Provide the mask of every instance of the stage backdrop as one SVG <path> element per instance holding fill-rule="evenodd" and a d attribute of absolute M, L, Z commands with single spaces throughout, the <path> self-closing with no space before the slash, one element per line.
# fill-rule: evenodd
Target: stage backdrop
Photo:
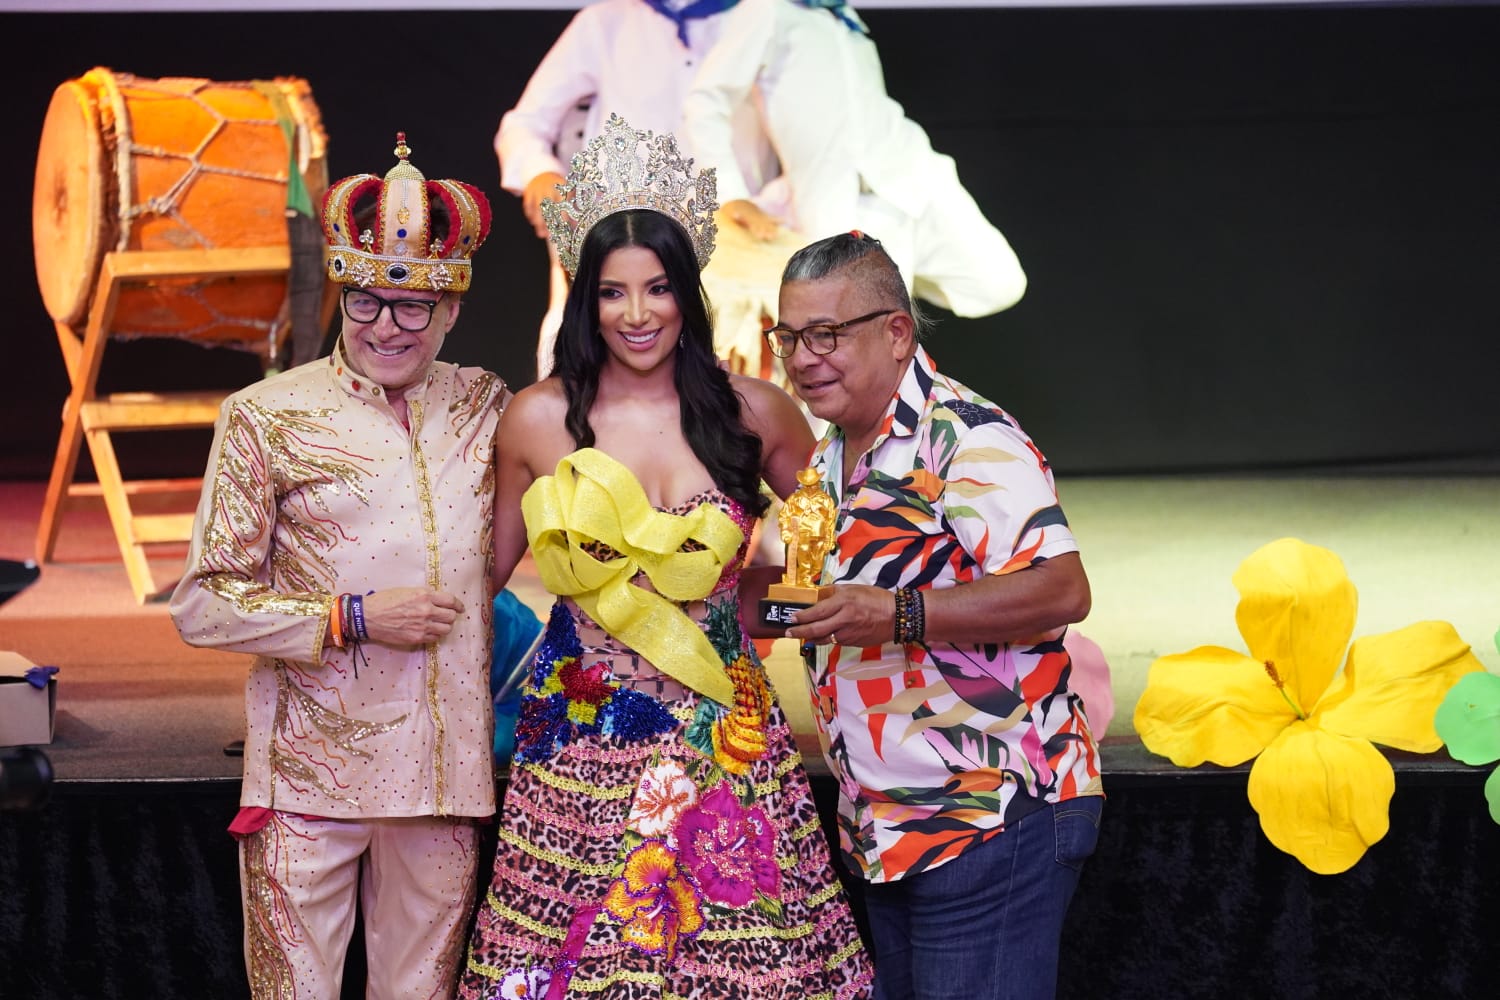
<path fill-rule="evenodd" d="M 1500 74 L 1493 72 L 1500 8 L 1434 3 L 1420 6 L 870 10 L 867 19 L 883 53 L 890 91 L 957 162 L 971 191 L 1016 247 L 1032 284 L 1017 308 L 985 320 L 944 319 L 931 345 L 939 361 L 1016 413 L 1064 474 L 1289 466 L 1415 458 L 1500 456 L 1500 421 L 1493 419 L 1500 232 Z M 331 175 L 387 169 L 395 130 L 408 131 L 416 162 L 428 175 L 477 181 L 494 199 L 497 224 L 445 357 L 490 366 L 518 384 L 531 380 L 533 339 L 546 296 L 545 256 L 511 196 L 500 191 L 491 135 L 570 12 L 471 10 L 431 12 L 0 14 L 9 52 L 4 124 L 9 147 L 0 164 L 13 236 L 0 249 L 10 282 L 6 327 L 10 389 L 0 404 L 0 477 L 45 479 L 69 382 L 36 285 L 28 232 L 36 142 L 53 88 L 97 65 L 146 77 L 179 75 L 232 80 L 294 75 L 309 79 L 329 133 Z M 232 387 L 257 376 L 251 358 L 168 340 L 112 345 L 100 380 L 102 390 Z M 122 449 L 127 475 L 197 474 L 206 456 L 206 434 L 152 435 Z"/>

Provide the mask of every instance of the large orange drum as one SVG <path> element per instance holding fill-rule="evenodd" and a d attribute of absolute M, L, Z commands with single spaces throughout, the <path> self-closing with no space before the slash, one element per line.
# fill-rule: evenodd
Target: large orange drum
<path fill-rule="evenodd" d="M 53 319 L 76 325 L 88 314 L 105 252 L 288 246 L 288 200 L 318 205 L 327 186 L 326 137 L 307 82 L 293 77 L 267 81 L 220 82 L 197 79 L 147 79 L 97 68 L 56 88 L 47 113 L 39 147 L 33 202 L 34 253 L 42 298 Z M 278 352 L 286 334 L 287 278 L 258 275 L 132 283 L 121 290 L 110 333 L 117 337 L 171 337 L 250 350 L 269 358 Z"/>

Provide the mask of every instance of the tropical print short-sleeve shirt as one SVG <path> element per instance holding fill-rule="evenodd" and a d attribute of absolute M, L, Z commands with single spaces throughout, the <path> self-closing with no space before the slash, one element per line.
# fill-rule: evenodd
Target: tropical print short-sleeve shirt
<path fill-rule="evenodd" d="M 893 881 L 943 864 L 1045 804 L 1102 792 L 1099 757 L 1079 696 L 1069 691 L 1070 660 L 1060 631 L 1025 642 L 977 645 L 887 643 L 877 647 L 821 646 L 808 666 L 814 712 L 828 761 L 840 784 L 840 834 L 843 851 L 871 882 Z M 1021 569 L 1078 549 L 1060 507 L 1048 462 L 1011 416 L 961 384 L 938 373 L 926 352 L 918 347 L 870 451 L 858 460 L 846 492 L 840 483 L 845 438 L 831 427 L 814 452 L 813 463 L 840 508 L 836 543 L 825 564 L 822 582 L 938 590 Z"/>

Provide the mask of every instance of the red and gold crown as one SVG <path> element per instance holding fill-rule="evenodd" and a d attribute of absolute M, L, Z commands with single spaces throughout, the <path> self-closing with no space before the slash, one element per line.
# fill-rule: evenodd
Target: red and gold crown
<path fill-rule="evenodd" d="M 454 292 L 467 291 L 471 280 L 471 257 L 488 235 L 492 213 L 486 196 L 475 186 L 456 180 L 428 180 L 410 162 L 405 133 L 399 131 L 394 152 L 399 161 L 382 179 L 372 174 L 352 175 L 331 185 L 324 199 L 323 226 L 329 249 L 327 271 L 333 282 L 369 288 L 399 288 Z"/>

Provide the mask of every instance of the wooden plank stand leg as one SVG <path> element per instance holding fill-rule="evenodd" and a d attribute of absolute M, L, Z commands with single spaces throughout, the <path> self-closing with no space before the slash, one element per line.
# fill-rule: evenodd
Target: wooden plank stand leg
<path fill-rule="evenodd" d="M 37 536 L 37 560 L 52 562 L 62 515 L 71 497 L 102 495 L 134 596 L 142 604 L 159 593 L 148 560 L 146 546 L 190 540 L 193 513 L 138 514 L 132 509 L 132 495 L 172 493 L 197 496 L 201 479 L 126 480 L 121 471 L 111 437 L 112 432 L 167 430 L 212 427 L 226 392 L 119 393 L 100 398 L 96 392 L 104 345 L 108 340 L 121 285 L 129 281 L 222 276 L 234 274 L 284 274 L 290 266 L 286 247 L 185 251 L 106 253 L 82 338 L 59 325 L 58 333 L 72 383 Z M 87 442 L 98 480 L 98 485 L 74 483 L 80 444 Z"/>

